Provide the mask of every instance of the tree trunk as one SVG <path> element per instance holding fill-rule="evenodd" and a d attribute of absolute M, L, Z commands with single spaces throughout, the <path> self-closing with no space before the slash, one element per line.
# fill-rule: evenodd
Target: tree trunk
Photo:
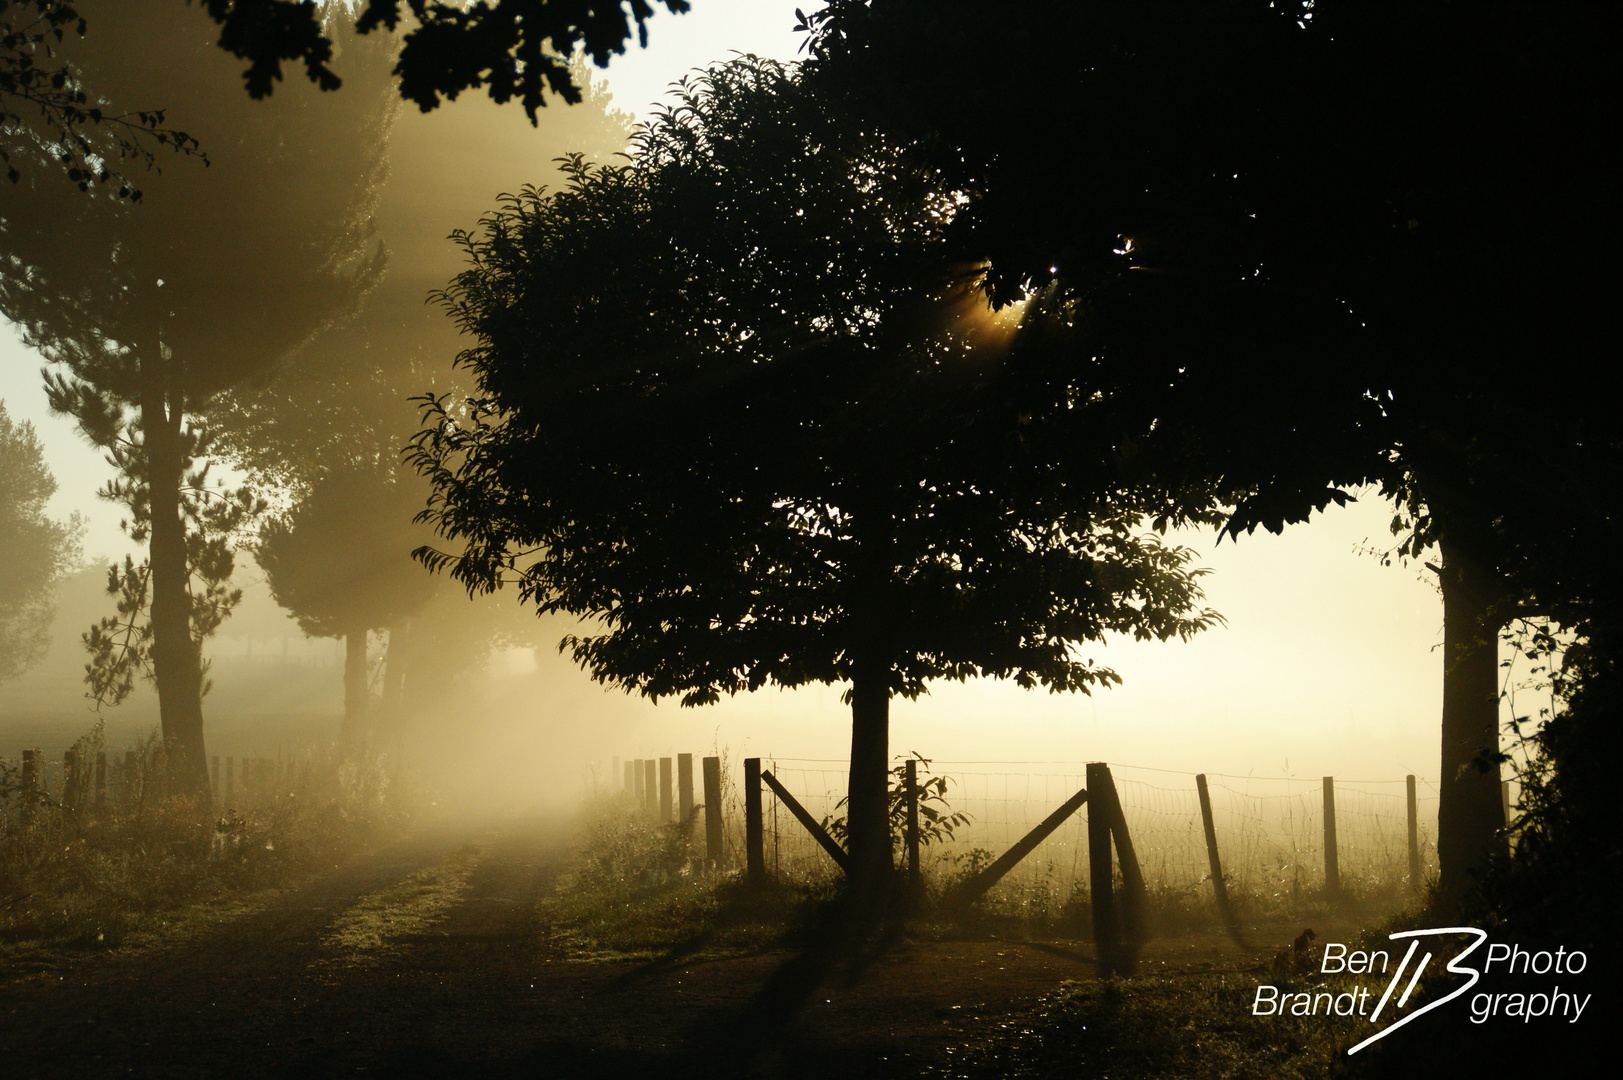
<path fill-rule="evenodd" d="M 183 460 L 181 438 L 184 408 L 167 393 L 158 357 L 143 363 L 141 428 L 145 447 L 151 518 L 149 546 L 151 602 L 150 617 L 153 634 L 151 654 L 159 703 L 162 734 L 172 754 L 170 767 L 173 789 L 207 796 L 209 791 L 201 703 L 202 679 L 200 650 L 191 633 L 189 580 L 185 530 L 180 504 L 180 485 L 187 462 Z"/>
<path fill-rule="evenodd" d="M 893 869 L 888 814 L 888 766 L 889 672 L 876 664 L 857 671 L 852 685 L 852 743 L 847 804 L 850 865 L 849 877 L 852 890 L 859 903 L 882 897 Z"/>
<path fill-rule="evenodd" d="M 1491 853 L 1507 853 L 1497 767 L 1483 773 L 1474 763 L 1481 752 L 1499 752 L 1499 690 L 1497 652 L 1498 625 L 1491 612 L 1496 592 L 1491 576 L 1446 539 L 1441 545 L 1443 561 L 1440 575 L 1444 602 L 1444 675 L 1438 845 L 1440 872 L 1438 903 L 1446 910 L 1456 908 L 1474 883 L 1469 870 L 1482 864 Z"/>
<path fill-rule="evenodd" d="M 345 636 L 344 703 L 344 716 L 342 734 L 345 743 L 352 743 L 359 738 L 368 702 L 367 665 L 367 629 L 350 629 Z"/>

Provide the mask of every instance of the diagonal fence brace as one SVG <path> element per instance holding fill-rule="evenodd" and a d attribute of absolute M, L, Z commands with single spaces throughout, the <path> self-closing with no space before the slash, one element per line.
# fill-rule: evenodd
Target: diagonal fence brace
<path fill-rule="evenodd" d="M 1088 792 L 1085 787 L 1075 794 L 990 865 L 962 884 L 948 899 L 948 906 L 967 907 L 982 896 L 1050 834 L 1081 807 L 1088 798 Z"/>
<path fill-rule="evenodd" d="M 848 855 L 769 771 L 763 770 L 760 775 L 761 779 L 768 784 L 775 794 L 842 870 L 848 870 Z"/>

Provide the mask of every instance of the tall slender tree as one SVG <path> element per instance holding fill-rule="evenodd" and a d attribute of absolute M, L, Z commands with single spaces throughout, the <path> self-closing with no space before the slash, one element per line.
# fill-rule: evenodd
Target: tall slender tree
<path fill-rule="evenodd" d="M 0 306 L 52 366 L 47 383 L 53 407 L 74 416 L 86 438 L 108 450 L 121 475 L 104 493 L 129 508 L 128 527 L 149 549 L 149 562 L 118 583 L 131 617 L 150 619 L 150 656 L 165 737 L 178 743 L 183 782 L 205 791 L 201 639 L 216 624 L 229 593 L 212 593 L 230 548 L 204 543 L 209 530 L 233 522 L 197 461 L 209 446 L 204 416 L 215 394 L 269 370 L 321 328 L 352 313 L 383 265 L 369 224 L 385 166 L 385 140 L 394 109 L 388 72 L 394 44 L 383 36 L 350 43 L 338 60 L 351 74 L 351 92 L 338 97 L 300 86 L 271 103 L 251 103 L 235 87 L 234 63 L 195 34 L 196 13 L 185 8 L 91 2 L 78 5 L 98 31 L 73 44 L 71 59 L 99 91 L 119 100 L 165 100 L 173 118 L 215 149 L 209 168 L 174 168 L 136 205 L 73 193 L 25 177 L 0 209 Z M 231 503 L 246 513 L 250 499 Z"/>

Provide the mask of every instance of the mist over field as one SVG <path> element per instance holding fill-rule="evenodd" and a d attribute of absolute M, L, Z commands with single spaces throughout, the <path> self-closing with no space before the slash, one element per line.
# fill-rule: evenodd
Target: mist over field
<path fill-rule="evenodd" d="M 1617 433 L 1605 394 L 1606 234 L 1580 248 L 1559 238 L 1612 229 L 1613 175 L 1581 134 L 1609 125 L 1589 6 L 1213 5 L 740 0 L 454 4 L 0 0 L 0 829 L 0 1013 L 16 1003 L 0 1055 L 81 1074 L 418 1075 L 1062 1076 L 1445 1075 L 1450 1053 L 1517 1062 L 1499 1026 L 1561 999 L 1531 971 L 1482 971 L 1489 1003 L 1453 1004 L 1462 969 L 1404 956 L 1402 999 L 1341 958 L 1425 933 L 1610 960 L 1596 927 L 1619 887 L 1607 768 L 1616 757 Z M 1306 987 L 1353 1011 L 1256 1009 Z M 1574 1012 L 1548 1049 L 1592 1040 L 1598 1017 Z"/>

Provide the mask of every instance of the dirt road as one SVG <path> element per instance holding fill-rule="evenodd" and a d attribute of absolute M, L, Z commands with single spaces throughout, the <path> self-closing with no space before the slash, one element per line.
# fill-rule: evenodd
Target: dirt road
<path fill-rule="evenodd" d="M 1061 942 L 899 942 L 857 961 L 831 967 L 809 956 L 783 952 L 707 961 L 570 961 L 549 937 L 538 905 L 563 861 L 563 831 L 553 823 L 530 820 L 480 835 L 478 857 L 467 854 L 468 830 L 434 830 L 333 871 L 181 943 L 96 957 L 55 974 L 12 979 L 0 988 L 0 1075 L 8 1077 L 561 1077 L 910 1076 L 942 1060 L 967 1027 L 995 1024 L 1067 979 L 1096 976 L 1091 947 Z M 1260 954 L 1205 937 L 1163 943 L 1146 961 L 1165 970 L 1254 964 Z"/>

